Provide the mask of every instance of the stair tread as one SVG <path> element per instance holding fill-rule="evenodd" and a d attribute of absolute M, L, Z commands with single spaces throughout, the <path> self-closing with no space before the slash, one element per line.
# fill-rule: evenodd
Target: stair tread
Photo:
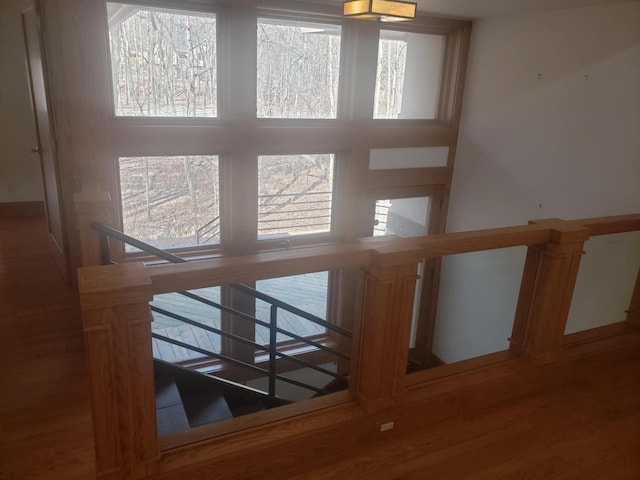
<path fill-rule="evenodd" d="M 164 375 L 155 377 L 156 410 L 157 409 L 180 404 L 182 403 L 179 391 L 173 376 L 169 376 Z"/>
<path fill-rule="evenodd" d="M 231 408 L 231 411 L 234 417 L 245 415 L 265 410 L 267 408 L 260 402 L 253 403 L 248 403 L 237 406 Z"/>
<path fill-rule="evenodd" d="M 156 409 L 158 433 L 159 436 L 166 435 L 180 432 L 188 430 L 190 427 L 185 410 L 182 404 L 178 404 Z"/>
<path fill-rule="evenodd" d="M 234 417 L 224 397 L 220 392 L 199 392 L 197 393 L 190 393 L 184 396 L 183 401 L 184 407 L 191 427 L 194 427 Z"/>

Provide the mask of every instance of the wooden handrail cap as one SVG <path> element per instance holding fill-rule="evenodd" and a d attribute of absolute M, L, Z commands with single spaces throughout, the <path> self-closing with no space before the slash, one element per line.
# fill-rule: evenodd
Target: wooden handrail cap
<path fill-rule="evenodd" d="M 82 308 L 102 308 L 114 305 L 119 305 L 146 302 L 150 301 L 153 296 L 148 269 L 141 263 L 128 263 L 115 265 L 83 267 L 78 269 L 78 286 Z"/>
<path fill-rule="evenodd" d="M 589 239 L 591 235 L 590 229 L 581 226 L 567 225 L 555 225 L 551 230 L 550 242 L 557 243 L 570 243 L 583 242 Z"/>

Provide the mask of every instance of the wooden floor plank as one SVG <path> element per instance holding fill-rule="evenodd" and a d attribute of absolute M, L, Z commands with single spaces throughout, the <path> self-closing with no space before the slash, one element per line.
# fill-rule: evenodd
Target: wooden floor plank
<path fill-rule="evenodd" d="M 0 220 L 0 361 L 2 365 L 1 407 L 0 476 L 3 480 L 41 479 L 54 480 L 86 480 L 94 477 L 94 452 L 92 422 L 84 355 L 82 327 L 77 293 L 65 284 L 49 254 L 44 219 L 27 220 Z"/>
<path fill-rule="evenodd" d="M 471 479 L 480 480 L 532 480 L 589 479 L 638 480 L 640 476 L 640 345 L 630 344 L 555 365 L 518 370 L 524 394 L 502 398 L 500 388 L 493 389 L 484 397 L 464 391 L 447 392 L 447 402 L 426 400 L 405 407 L 408 417 L 394 429 L 374 438 L 365 435 L 354 448 L 345 449 L 339 441 L 329 448 L 314 449 L 315 432 L 284 445 L 276 444 L 247 456 L 220 460 L 155 477 L 164 480 L 194 478 L 284 480 L 362 479 L 373 480 Z M 0 221 L 0 316 L 1 406 L 0 476 L 1 480 L 85 480 L 95 478 L 92 420 L 77 294 L 64 284 L 49 256 L 43 219 Z M 309 455 L 301 457 L 294 447 L 309 444 Z M 383 413 L 369 420 L 372 427 L 386 419 Z"/>

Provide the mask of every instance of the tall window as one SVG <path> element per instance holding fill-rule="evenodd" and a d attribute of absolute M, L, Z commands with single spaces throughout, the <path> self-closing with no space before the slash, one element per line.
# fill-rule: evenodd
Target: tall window
<path fill-rule="evenodd" d="M 265 19 L 258 19 L 257 49 L 257 116 L 263 118 L 336 118 L 340 60 L 340 41 L 341 29 L 338 25 Z"/>
<path fill-rule="evenodd" d="M 197 14 L 114 3 L 107 3 L 108 10 L 115 114 L 120 116 L 197 117 L 217 117 L 217 86 L 216 15 Z"/>
<path fill-rule="evenodd" d="M 161 248 L 168 248 L 220 243 L 219 179 L 218 156 L 182 156 L 180 157 L 130 157 L 120 158 L 120 187 L 124 233 Z"/>
<path fill-rule="evenodd" d="M 445 40 L 443 36 L 381 29 L 379 42 L 374 111 L 374 118 L 387 119 L 434 119 L 437 115 L 437 105 L 441 80 Z"/>
<path fill-rule="evenodd" d="M 332 220 L 334 155 L 329 154 L 317 155 L 260 156 L 258 161 L 259 175 L 258 218 L 258 237 L 262 238 L 330 232 Z"/>
<path fill-rule="evenodd" d="M 109 39 L 108 47 L 83 67 L 97 70 L 90 78 L 111 78 L 111 87 L 81 90 L 84 99 L 96 95 L 95 105 L 82 116 L 87 119 L 87 144 L 96 175 L 120 201 L 114 212 L 125 233 L 163 249 L 180 249 L 178 256 L 239 256 L 277 249 L 352 240 L 374 234 L 408 236 L 439 232 L 443 224 L 438 217 L 450 185 L 450 152 L 456 141 L 459 97 L 452 82 L 461 83 L 469 22 L 421 18 L 401 25 L 344 19 L 338 3 L 295 0 L 284 2 L 232 2 L 225 0 L 113 0 L 106 3 Z M 257 365 L 270 360 L 265 352 L 251 344 L 266 345 L 274 334 L 281 353 L 304 356 L 310 361 L 329 362 L 346 374 L 349 362 L 328 360 L 317 345 L 312 348 L 299 338 L 347 349 L 350 344 L 332 327 L 349 328 L 359 306 L 346 304 L 355 299 L 363 281 L 361 273 L 335 270 L 256 281 L 243 287 L 232 283 L 196 293 L 228 308 L 216 313 L 193 308 L 198 322 L 249 341 L 241 342 L 209 330 L 199 337 L 167 313 L 187 297 L 175 294 L 154 300 L 155 331 L 174 339 L 187 339 L 205 350 Z M 417 291 L 410 342 L 427 355 L 431 323 L 416 320 L 430 313 L 437 291 L 426 281 Z M 156 342 L 154 349 L 161 358 L 193 361 L 198 355 L 170 342 Z M 94 46 L 103 38 L 104 20 L 89 19 L 84 31 Z M 105 105 L 113 105 L 114 118 L 103 115 Z M 289 330 L 290 334 L 270 329 L 270 325 Z M 247 287 L 264 292 L 258 296 L 247 291 Z M 430 263 L 424 274 L 437 271 Z M 257 327 L 246 317 L 258 317 Z"/>
<path fill-rule="evenodd" d="M 456 30 L 469 27 L 467 22 L 428 20 L 395 25 L 344 19 L 337 5 L 298 1 L 286 2 L 290 12 L 261 1 L 255 8 L 247 5 L 239 9 L 222 0 L 144 0 L 138 4 L 107 1 L 105 11 L 108 20 L 111 86 L 100 105 L 112 98 L 115 117 L 107 127 L 106 169 L 118 166 L 104 178 L 119 177 L 120 217 L 125 232 L 162 248 L 185 248 L 209 245 L 215 253 L 236 255 L 262 249 L 323 243 L 339 238 L 349 239 L 368 235 L 375 205 L 367 205 L 369 188 L 433 185 L 431 178 L 449 184 L 443 169 L 431 177 L 434 168 L 447 168 L 453 135 L 443 135 L 443 128 L 450 128 L 458 96 L 450 95 L 451 85 L 442 85 L 443 79 L 460 77 L 444 71 L 446 42 L 455 47 L 465 41 L 451 40 Z M 422 124 L 414 122 L 380 122 L 373 119 L 402 119 L 427 120 Z M 457 68 L 457 62 L 448 62 L 449 68 Z M 440 101 L 441 90 L 448 94 Z"/>

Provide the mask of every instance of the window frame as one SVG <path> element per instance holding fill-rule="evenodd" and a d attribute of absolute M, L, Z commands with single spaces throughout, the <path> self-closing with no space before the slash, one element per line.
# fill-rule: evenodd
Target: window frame
<path fill-rule="evenodd" d="M 380 37 L 383 30 L 387 31 L 439 36 L 443 37 L 443 44 L 442 61 L 436 105 L 435 114 L 434 118 L 400 118 L 394 119 L 375 117 L 375 89 L 374 92 L 374 109 L 372 113 L 372 119 L 376 122 L 388 122 L 391 124 L 398 122 L 403 122 L 410 124 L 409 122 L 434 122 L 441 123 L 444 115 L 441 100 L 445 92 L 445 73 L 447 49 L 450 39 L 448 35 L 440 32 L 435 32 L 430 28 L 426 27 L 418 28 L 410 26 L 409 27 L 401 22 L 392 22 L 390 23 L 380 24 L 378 31 L 378 42 L 380 42 Z M 377 79 L 377 67 L 376 65 L 376 81 Z"/>
<path fill-rule="evenodd" d="M 326 232 L 303 234 L 296 234 L 280 238 L 264 238 L 256 237 L 256 244 L 259 251 L 267 250 L 271 251 L 281 249 L 285 249 L 304 246 L 328 244 L 334 242 L 337 238 L 336 226 L 339 225 L 340 215 L 336 206 L 340 200 L 339 185 L 340 170 L 345 170 L 339 168 L 340 161 L 340 154 L 335 152 L 323 152 L 301 153 L 298 152 L 294 153 L 277 153 L 261 154 L 256 157 L 256 164 L 260 156 L 317 155 L 333 155 L 332 201 L 331 214 L 331 225 L 330 230 Z M 259 217 L 257 217 L 255 222 L 259 222 Z"/>
<path fill-rule="evenodd" d="M 200 124 L 219 123 L 223 118 L 224 109 L 221 92 L 221 80 L 222 76 L 220 70 L 221 56 L 220 39 L 221 41 L 220 27 L 221 13 L 224 19 L 223 10 L 214 4 L 206 3 L 199 0 L 188 0 L 183 2 L 167 0 L 133 0 L 129 1 L 119 0 L 105 0 L 104 4 L 107 40 L 107 65 L 111 85 L 110 92 L 110 115 L 112 121 L 127 121 L 132 125 L 163 125 L 170 126 L 176 124 L 182 124 L 196 126 Z M 117 115 L 115 100 L 115 86 L 113 82 L 113 62 L 110 37 L 110 28 L 108 22 L 108 3 L 132 6 L 154 10 L 164 10 L 168 13 L 176 13 L 214 15 L 216 23 L 216 50 L 215 54 L 216 62 L 216 116 L 209 117 L 187 116 L 171 116 Z"/>
<path fill-rule="evenodd" d="M 255 119 L 258 125 L 287 127 L 290 124 L 296 124 L 302 122 L 307 122 L 311 125 L 326 123 L 329 124 L 341 120 L 344 107 L 342 107 L 345 87 L 343 73 L 345 70 L 344 57 L 345 53 L 344 38 L 344 22 L 332 16 L 322 15 L 311 12 L 301 12 L 297 15 L 280 11 L 276 11 L 259 7 L 256 11 L 256 32 L 260 19 L 275 20 L 305 23 L 326 24 L 340 27 L 340 56 L 338 80 L 336 114 L 335 118 L 303 118 L 269 117 L 259 117 L 257 113 L 257 69 L 256 67 L 255 110 Z M 257 58 L 257 34 L 256 36 L 256 60 Z"/>
<path fill-rule="evenodd" d="M 423 274 L 414 347 L 409 347 L 409 363 L 424 365 L 433 362 L 431 350 L 435 326 L 441 264 L 441 258 L 426 259 L 422 262 L 423 268 Z M 368 193 L 369 203 L 369 217 L 372 231 L 375 217 L 375 203 L 377 199 L 387 198 L 394 199 L 421 197 L 431 197 L 428 215 L 427 235 L 438 234 L 444 230 L 444 215 L 443 208 L 446 185 L 440 184 L 427 184 L 404 187 L 387 187 L 370 189 Z M 386 237 L 375 237 L 382 240 Z"/>
<path fill-rule="evenodd" d="M 120 160 L 124 158 L 147 157 L 202 156 L 217 157 L 218 165 L 218 195 L 220 227 L 220 242 L 216 244 L 208 244 L 167 248 L 164 249 L 178 256 L 185 255 L 194 260 L 199 257 L 206 258 L 212 258 L 222 256 L 223 252 L 223 239 L 226 222 L 230 221 L 225 216 L 223 209 L 225 192 L 222 179 L 223 173 L 224 155 L 213 153 L 200 155 L 183 154 L 173 155 L 125 155 L 116 157 L 115 161 L 117 166 L 116 177 L 116 185 L 118 202 L 117 219 L 120 230 L 124 232 L 124 218 L 121 188 L 121 173 L 119 165 Z M 132 261 L 140 261 L 150 264 L 165 262 L 155 256 L 142 251 L 127 252 L 125 243 L 112 238 L 109 245 L 110 257 L 117 263 Z"/>

